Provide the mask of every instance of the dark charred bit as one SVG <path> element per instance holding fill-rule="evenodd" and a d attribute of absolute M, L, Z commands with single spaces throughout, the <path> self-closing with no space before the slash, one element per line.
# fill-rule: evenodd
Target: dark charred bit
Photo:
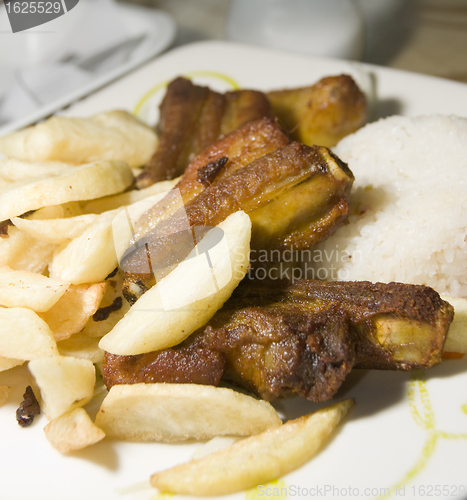
<path fill-rule="evenodd" d="M 40 409 L 39 404 L 36 398 L 31 386 L 28 386 L 23 396 L 23 400 L 20 405 L 16 412 L 16 417 L 18 424 L 22 427 L 27 427 L 31 425 L 36 415 L 40 414 Z"/>
<path fill-rule="evenodd" d="M 7 238 L 9 237 L 8 230 L 9 226 L 11 226 L 14 224 L 10 221 L 12 220 L 7 220 L 0 222 L 0 237 L 3 238 Z"/>
<path fill-rule="evenodd" d="M 127 301 L 130 305 L 134 305 L 139 297 L 145 293 L 154 283 L 155 279 L 153 273 L 149 274 L 138 274 L 137 277 L 129 272 L 128 277 L 128 283 L 124 283 L 122 287 L 122 292 L 123 296 Z"/>
<path fill-rule="evenodd" d="M 204 187 L 209 187 L 211 184 L 228 161 L 228 157 L 222 157 L 217 160 L 210 162 L 204 166 L 198 169 L 197 174 L 197 181 L 201 183 Z"/>
<path fill-rule="evenodd" d="M 117 267 L 104 279 L 107 280 L 112 278 L 117 274 L 118 270 L 118 267 Z"/>
<path fill-rule="evenodd" d="M 121 296 L 115 298 L 115 299 L 111 305 L 105 307 L 99 308 L 93 316 L 93 320 L 97 322 L 107 320 L 110 315 L 113 312 L 117 311 L 122 308 L 123 301 Z"/>
<path fill-rule="evenodd" d="M 9 237 L 8 230 L 9 226 L 13 226 L 13 225 L 12 221 L 8 219 L 9 220 L 1 221 L 0 224 L 0 238 L 7 238 Z M 34 213 L 35 211 L 36 210 L 31 210 L 19 216 L 20 218 L 24 218 Z"/>
<path fill-rule="evenodd" d="M 353 178 L 353 174 L 348 165 L 348 164 L 343 161 L 336 155 L 331 151 L 333 150 L 329 150 L 329 152 L 330 156 L 334 159 L 340 168 L 348 175 Z"/>

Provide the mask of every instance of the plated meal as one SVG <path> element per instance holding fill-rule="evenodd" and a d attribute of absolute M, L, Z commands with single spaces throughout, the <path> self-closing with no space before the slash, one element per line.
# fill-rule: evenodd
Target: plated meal
<path fill-rule="evenodd" d="M 459 461 L 466 452 L 464 373 L 467 348 L 466 202 L 463 197 L 467 118 L 452 115 L 394 116 L 369 124 L 368 98 L 350 75 L 333 73 L 306 84 L 262 89 L 237 85 L 231 90 L 216 90 L 176 72 L 160 89 L 160 115 L 156 126 L 116 108 L 86 117 L 58 116 L 0 139 L 1 213 L 0 278 L 1 321 L 0 350 L 1 422 L 18 417 L 11 444 L 23 442 L 30 431 L 64 471 L 76 459 L 91 483 L 100 477 L 102 494 L 146 498 L 169 495 L 254 497 L 307 491 L 307 495 L 325 497 L 348 486 L 356 497 L 379 498 L 403 493 L 416 498 L 432 486 L 430 466 L 444 455 L 434 449 L 440 440 L 456 441 Z M 461 498 L 466 490 L 461 467 L 453 466 L 448 476 L 434 467 L 441 497 Z M 411 442 L 401 460 L 389 436 Z M 364 461 L 371 453 L 392 466 L 376 470 Z M 349 460 L 361 442 L 351 466 L 333 476 L 332 469 Z M 456 409 L 449 405 L 446 391 L 458 394 Z M 372 476 L 358 474 L 359 467 L 371 467 Z M 77 495 L 92 489 L 84 484 Z"/>

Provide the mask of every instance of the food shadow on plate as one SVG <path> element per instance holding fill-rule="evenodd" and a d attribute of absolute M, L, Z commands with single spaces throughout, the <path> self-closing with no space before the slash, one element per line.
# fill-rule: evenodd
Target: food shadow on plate
<path fill-rule="evenodd" d="M 404 106 L 403 102 L 395 98 L 389 98 L 387 99 L 378 100 L 374 106 L 374 108 L 370 117 L 370 121 L 376 121 L 390 116 L 397 115 L 402 115 Z"/>
<path fill-rule="evenodd" d="M 366 417 L 380 412 L 391 406 L 399 403 L 406 397 L 407 391 L 406 387 L 410 376 L 408 372 L 365 370 L 354 369 L 347 377 L 332 399 L 324 402 L 314 403 L 303 398 L 293 397 L 271 402 L 282 419 L 290 420 L 318 410 L 335 402 L 349 398 L 353 398 L 356 404 L 349 417 L 351 419 Z"/>
<path fill-rule="evenodd" d="M 117 441 L 112 441 L 104 439 L 104 440 L 84 449 L 71 452 L 66 454 L 67 457 L 83 460 L 91 462 L 95 465 L 106 469 L 110 471 L 118 471 L 120 462 L 118 454 L 115 448 Z"/>
<path fill-rule="evenodd" d="M 426 380 L 442 378 L 448 378 L 456 376 L 467 372 L 467 356 L 460 359 L 444 360 L 443 362 L 424 372 L 424 376 Z"/>

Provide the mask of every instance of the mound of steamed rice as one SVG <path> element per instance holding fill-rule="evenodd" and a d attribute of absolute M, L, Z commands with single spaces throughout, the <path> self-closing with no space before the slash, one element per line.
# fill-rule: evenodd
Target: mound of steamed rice
<path fill-rule="evenodd" d="M 450 116 L 429 116 L 413 118 L 394 116 L 369 125 L 343 140 L 334 148 L 334 152 L 349 165 L 355 176 L 349 224 L 338 230 L 334 236 L 314 249 L 314 271 L 320 278 L 346 280 L 397 281 L 431 286 L 440 293 L 467 297 L 467 119 Z"/>

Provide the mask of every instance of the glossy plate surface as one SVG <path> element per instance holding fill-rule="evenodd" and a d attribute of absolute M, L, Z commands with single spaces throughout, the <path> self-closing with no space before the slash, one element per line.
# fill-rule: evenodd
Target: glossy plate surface
<path fill-rule="evenodd" d="M 353 372 L 339 392 L 337 399 L 354 397 L 357 404 L 350 416 L 329 444 L 316 458 L 300 469 L 262 488 L 224 498 L 246 499 L 263 498 L 302 498 L 336 498 L 349 497 L 362 499 L 411 498 L 461 499 L 467 496 L 467 358 L 445 362 L 425 373 L 371 372 Z M 129 109 L 148 122 L 157 123 L 157 108 L 166 82 L 179 75 L 190 75 L 197 82 L 222 90 L 240 87 L 271 89 L 311 84 L 323 76 L 350 72 L 369 88 L 373 81 L 377 97 L 372 112 L 374 117 L 401 114 L 409 116 L 432 113 L 467 115 L 467 85 L 414 74 L 336 60 L 314 59 L 226 43 L 210 42 L 186 46 L 166 54 L 68 109 L 65 114 L 82 116 L 114 108 Z M 1 449 L 0 498 L 17 499 L 30 497 L 36 500 L 62 498 L 68 499 L 145 500 L 157 498 L 157 493 L 149 488 L 147 481 L 151 473 L 187 460 L 201 444 L 197 443 L 175 445 L 104 442 L 66 457 L 61 455 L 48 444 L 42 430 L 46 422 L 45 417 L 38 418 L 31 428 L 21 429 L 15 422 L 15 412 L 28 381 L 27 370 L 21 368 L 0 374 L 0 385 L 12 385 L 13 391 L 9 403 L 0 409 Z M 320 406 L 297 398 L 275 404 L 277 409 L 290 418 L 316 409 Z M 94 402 L 89 411 L 94 413 L 98 404 Z"/>

